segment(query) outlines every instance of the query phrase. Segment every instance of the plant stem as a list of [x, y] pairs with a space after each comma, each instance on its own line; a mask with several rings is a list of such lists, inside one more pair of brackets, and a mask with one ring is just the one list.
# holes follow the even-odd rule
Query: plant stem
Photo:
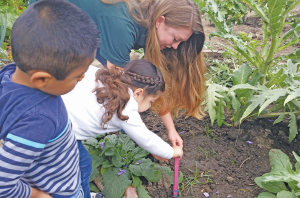
[[290, 114], [291, 113], [295, 114], [296, 115], [300, 115], [300, 111], [296, 111], [294, 112], [277, 113], [269, 113], [257, 116], [259, 118], [264, 118], [277, 117], [283, 114], [286, 116]]

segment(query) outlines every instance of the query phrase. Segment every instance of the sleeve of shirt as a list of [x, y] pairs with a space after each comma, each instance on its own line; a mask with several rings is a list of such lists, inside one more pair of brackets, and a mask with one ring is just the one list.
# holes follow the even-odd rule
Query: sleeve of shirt
[[45, 147], [47, 143], [53, 135], [55, 130], [55, 125], [53, 121], [46, 117], [42, 115], [28, 115], [22, 118], [15, 124], [7, 135], [5, 139], [4, 144], [2, 148], [0, 148], [0, 197], [10, 198], [21, 197], [26, 198], [30, 197], [31, 193], [31, 189], [29, 185], [23, 182], [20, 178], [29, 168], [33, 162], [41, 153]]
[[113, 64], [120, 67], [124, 67], [126, 63], [130, 62], [130, 53], [134, 46], [135, 41], [137, 37], [137, 31], [133, 24], [128, 21], [123, 19], [110, 16], [103, 16], [99, 22], [98, 20], [98, 25], [100, 32], [100, 54], [106, 59]]
[[120, 121], [120, 128], [122, 128], [131, 139], [135, 141], [138, 145], [152, 154], [168, 159], [171, 159], [173, 155], [173, 148], [167, 143], [158, 136], [152, 132], [146, 127], [137, 111], [132, 110], [126, 114], [130, 118], [126, 121]]

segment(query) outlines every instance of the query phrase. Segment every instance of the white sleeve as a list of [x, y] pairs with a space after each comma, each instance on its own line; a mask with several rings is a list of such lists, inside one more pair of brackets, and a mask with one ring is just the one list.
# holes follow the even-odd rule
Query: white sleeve
[[126, 121], [120, 121], [120, 128], [122, 128], [131, 139], [135, 141], [138, 145], [152, 154], [159, 156], [166, 159], [171, 159], [173, 155], [173, 148], [167, 143], [158, 136], [149, 130], [148, 129], [143, 122], [139, 114], [136, 110], [132, 110], [126, 113], [129, 117], [130, 118]]

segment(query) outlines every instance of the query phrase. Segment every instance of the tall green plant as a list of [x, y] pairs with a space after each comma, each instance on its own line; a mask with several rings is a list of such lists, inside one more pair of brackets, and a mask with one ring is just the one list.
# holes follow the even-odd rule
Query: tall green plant
[[297, 32], [300, 30], [300, 24], [298, 20], [294, 20], [293, 24], [290, 24], [291, 30], [283, 34], [282, 33], [283, 28], [286, 23], [285, 20], [288, 14], [296, 5], [300, 3], [300, 0], [291, 1], [289, 0], [269, 0], [267, 6], [263, 9], [259, 4], [252, 0], [244, 0], [260, 17], [262, 21], [263, 37], [262, 43], [260, 40], [252, 40], [248, 42], [241, 39], [236, 35], [234, 35], [231, 26], [227, 26], [224, 14], [219, 10], [217, 4], [211, 0], [207, 0], [208, 4], [202, 10], [207, 13], [210, 18], [214, 23], [218, 31], [211, 33], [209, 37], [217, 36], [225, 39], [230, 47], [225, 47], [229, 50], [234, 51], [238, 54], [242, 55], [244, 59], [256, 68], [255, 73], [261, 76], [260, 81], [261, 85], [266, 83], [266, 77], [269, 69], [277, 64], [279, 60], [290, 58], [289, 56], [295, 56], [292, 58], [300, 58], [300, 54], [299, 50], [287, 56], [275, 56], [276, 53], [288, 47], [296, 44], [300, 41], [300, 37]]
[[1, 57], [0, 58], [4, 58], [8, 56], [7, 55], [3, 49], [1, 47], [4, 41], [4, 40], [6, 33], [7, 17], [7, 11], [5, 15], [4, 16], [1, 12], [0, 15], [1, 22], [0, 37], [0, 53]]

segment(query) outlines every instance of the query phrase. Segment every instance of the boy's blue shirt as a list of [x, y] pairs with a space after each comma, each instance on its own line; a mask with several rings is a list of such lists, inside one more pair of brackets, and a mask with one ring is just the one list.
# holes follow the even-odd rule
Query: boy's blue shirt
[[0, 69], [0, 139], [4, 140], [3, 146], [0, 150], [0, 197], [22, 197], [26, 198], [30, 196], [31, 192], [30, 187], [34, 187], [48, 193], [53, 197], [60, 196], [71, 197], [78, 191], [80, 184], [79, 155], [76, 138], [71, 129], [71, 123], [68, 118], [68, 114], [64, 104], [60, 96], [56, 96], [45, 93], [39, 90], [15, 83], [11, 81], [11, 77], [16, 69], [16, 64], [11, 64]]

